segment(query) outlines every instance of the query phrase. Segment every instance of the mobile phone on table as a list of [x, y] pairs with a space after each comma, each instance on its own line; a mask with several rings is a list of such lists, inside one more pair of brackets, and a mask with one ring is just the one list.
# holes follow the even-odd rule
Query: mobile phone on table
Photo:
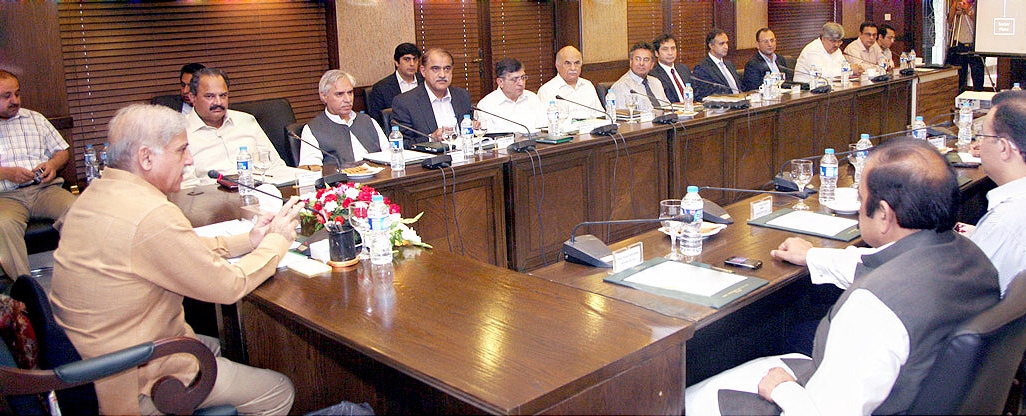
[[724, 261], [725, 265], [745, 268], [753, 270], [758, 269], [763, 265], [763, 261], [748, 258], [740, 256], [731, 256]]

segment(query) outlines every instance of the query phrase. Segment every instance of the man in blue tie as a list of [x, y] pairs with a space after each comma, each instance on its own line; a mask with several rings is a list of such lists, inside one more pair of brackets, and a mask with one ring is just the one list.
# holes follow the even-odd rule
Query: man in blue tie
[[729, 37], [722, 29], [714, 28], [706, 37], [708, 52], [707, 57], [695, 66], [693, 76], [696, 101], [701, 100], [710, 95], [719, 94], [736, 94], [740, 92], [739, 85], [739, 79], [734, 62], [724, 60], [729, 51]]

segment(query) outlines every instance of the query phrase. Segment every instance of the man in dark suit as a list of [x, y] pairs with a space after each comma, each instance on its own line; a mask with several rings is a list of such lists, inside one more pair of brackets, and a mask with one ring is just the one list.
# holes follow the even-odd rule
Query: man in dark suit
[[729, 37], [722, 29], [715, 28], [706, 36], [706, 44], [709, 51], [707, 57], [695, 66], [692, 78], [698, 82], [693, 83], [696, 101], [701, 100], [710, 95], [717, 94], [724, 94], [739, 93], [739, 77], [736, 71], [736, 67], [733, 62], [724, 60], [729, 51]]
[[671, 34], [664, 34], [653, 40], [653, 45], [656, 50], [656, 54], [658, 62], [650, 73], [661, 82], [665, 93], [668, 99], [672, 102], [683, 102], [683, 95], [684, 85], [691, 82], [691, 72], [687, 65], [676, 62], [677, 56], [677, 41]]
[[424, 78], [419, 71], [421, 52], [413, 43], [402, 43], [395, 48], [394, 56], [395, 72], [387, 76], [375, 83], [366, 100], [367, 114], [387, 131], [390, 130], [390, 126], [385, 126], [381, 115], [383, 110], [391, 107], [392, 100], [400, 94], [412, 90], [422, 83]]
[[[462, 88], [450, 86], [452, 77], [453, 59], [451, 54], [443, 49], [434, 48], [425, 52], [421, 59], [421, 72], [425, 81], [412, 90], [394, 97], [392, 104], [394, 121], [429, 135], [431, 140], [442, 140], [442, 127], [449, 126], [457, 130], [459, 122], [465, 114], [471, 114], [472, 109], [469, 92]], [[404, 136], [404, 146], [409, 149], [415, 143], [428, 142], [429, 138], [402, 128]]]
[[744, 91], [748, 91], [757, 90], [762, 83], [764, 77], [767, 72], [778, 73], [783, 73], [788, 81], [792, 80], [793, 76], [793, 68], [790, 67], [783, 56], [775, 54], [777, 42], [774, 33], [768, 28], [762, 28], [757, 31], [756, 37], [757, 39], [757, 53], [752, 56], [746, 63], [741, 88]]
[[183, 66], [180, 71], [180, 95], [166, 95], [154, 97], [150, 103], [156, 105], [161, 105], [170, 108], [183, 114], [187, 114], [191, 112], [193, 108], [193, 101], [189, 85], [194, 74], [198, 71], [206, 67], [198, 63], [190, 63]]

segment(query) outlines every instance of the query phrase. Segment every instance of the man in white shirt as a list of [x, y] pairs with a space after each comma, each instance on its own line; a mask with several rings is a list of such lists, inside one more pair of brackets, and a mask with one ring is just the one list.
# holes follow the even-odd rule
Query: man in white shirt
[[[955, 229], [966, 235], [979, 246], [999, 271], [1002, 295], [1012, 279], [1019, 271], [1026, 270], [1026, 154], [1022, 151], [1026, 145], [1026, 91], [1006, 91], [995, 96], [992, 101], [993, 107], [984, 122], [982, 134], [977, 135], [979, 152], [983, 170], [999, 186], [988, 192], [988, 211], [975, 226], [961, 224]], [[833, 283], [845, 288], [850, 284], [863, 255], [874, 253], [875, 249], [852, 247], [841, 249], [815, 248], [807, 240], [792, 237], [784, 241], [777, 250], [771, 252], [772, 257], [800, 265], [807, 265], [813, 283]]]
[[839, 48], [843, 42], [844, 28], [839, 24], [832, 22], [828, 22], [823, 25], [822, 35], [805, 46], [796, 61], [794, 80], [798, 82], [810, 83], [813, 66], [817, 67], [822, 77], [827, 78], [839, 76], [841, 72], [842, 64], [845, 60], [843, 54]]
[[269, 150], [271, 160], [270, 169], [286, 165], [254, 117], [246, 113], [228, 109], [229, 79], [225, 73], [216, 68], [205, 68], [194, 73], [190, 86], [196, 109], [186, 116], [187, 132], [190, 150], [195, 163], [187, 169], [182, 187], [191, 187], [215, 182], [206, 176], [209, 170], [216, 170], [224, 174], [233, 174], [237, 172], [236, 163], [240, 147], [246, 146], [251, 155], [255, 156], [259, 150]]
[[860, 201], [859, 224], [864, 241], [881, 250], [865, 258], [856, 278], [817, 327], [812, 358], [798, 353], [757, 359], [722, 373], [685, 389], [685, 405], [687, 414], [767, 414], [774, 411], [789, 414], [896, 414], [907, 413], [946, 336], [959, 324], [999, 302], [998, 273], [974, 243], [951, 231], [958, 208], [958, 184], [955, 173], [940, 154], [926, 141], [907, 138], [891, 140], [875, 148], [868, 158], [859, 190]]
[[682, 102], [683, 100], [685, 85], [691, 82], [691, 72], [687, 65], [677, 62], [678, 51], [676, 38], [669, 34], [662, 34], [653, 41], [653, 45], [658, 59], [657, 63], [649, 73], [659, 79], [663, 86], [665, 95], [670, 102]]
[[388, 141], [380, 126], [367, 115], [354, 112], [352, 108], [354, 93], [355, 77], [348, 73], [338, 70], [329, 70], [322, 77], [319, 83], [319, 94], [321, 101], [325, 103], [325, 111], [319, 114], [303, 128], [298, 167], [314, 170], [320, 170], [326, 153], [331, 164], [361, 161], [366, 154], [381, 151], [388, 148]]
[[890, 48], [896, 40], [896, 30], [888, 24], [881, 24], [879, 27], [878, 44], [881, 50], [881, 53], [884, 58], [888, 60], [888, 64], [891, 69], [895, 67], [893, 54]]
[[[603, 109], [602, 101], [605, 97], [598, 97], [597, 92], [593, 84], [586, 79], [580, 77], [583, 66], [583, 57], [580, 51], [572, 46], [564, 46], [556, 55], [555, 66], [557, 70], [557, 75], [540, 87], [537, 94], [540, 102], [544, 105], [553, 100], [558, 95], [568, 100], [599, 110]], [[560, 108], [569, 108], [571, 118], [577, 119], [594, 118], [605, 114], [569, 102]]]
[[866, 68], [877, 67], [880, 60], [883, 55], [880, 47], [877, 43], [878, 33], [878, 28], [874, 23], [866, 21], [860, 25], [860, 34], [858, 39], [850, 43], [844, 50], [845, 57], [851, 65], [854, 75], [861, 75]]
[[481, 99], [478, 104], [479, 109], [516, 121], [511, 122], [481, 111], [476, 111], [476, 118], [482, 125], [487, 126], [489, 132], [506, 133], [525, 133], [525, 126], [531, 133], [547, 123], [546, 110], [548, 103], [542, 104], [535, 93], [525, 90], [525, 86], [527, 78], [523, 65], [520, 61], [512, 58], [505, 58], [496, 64], [496, 80], [498, 88]]
[[616, 103], [617, 109], [628, 109], [627, 102], [632, 99], [636, 104], [636, 110], [642, 112], [650, 112], [653, 108], [669, 104], [662, 83], [655, 77], [649, 74], [656, 62], [653, 46], [646, 42], [639, 42], [632, 46], [628, 56], [629, 58], [630, 70], [614, 83], [611, 89], [616, 96]]

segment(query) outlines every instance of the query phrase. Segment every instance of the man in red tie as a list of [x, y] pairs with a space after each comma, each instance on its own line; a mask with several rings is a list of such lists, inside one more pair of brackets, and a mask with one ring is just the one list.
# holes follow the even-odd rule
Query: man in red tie
[[683, 102], [683, 95], [684, 85], [691, 82], [691, 72], [687, 65], [677, 62], [677, 41], [671, 34], [664, 34], [653, 40], [653, 46], [656, 50], [658, 62], [650, 72], [650, 74], [658, 79], [662, 83], [664, 91], [668, 99], [673, 102]]

